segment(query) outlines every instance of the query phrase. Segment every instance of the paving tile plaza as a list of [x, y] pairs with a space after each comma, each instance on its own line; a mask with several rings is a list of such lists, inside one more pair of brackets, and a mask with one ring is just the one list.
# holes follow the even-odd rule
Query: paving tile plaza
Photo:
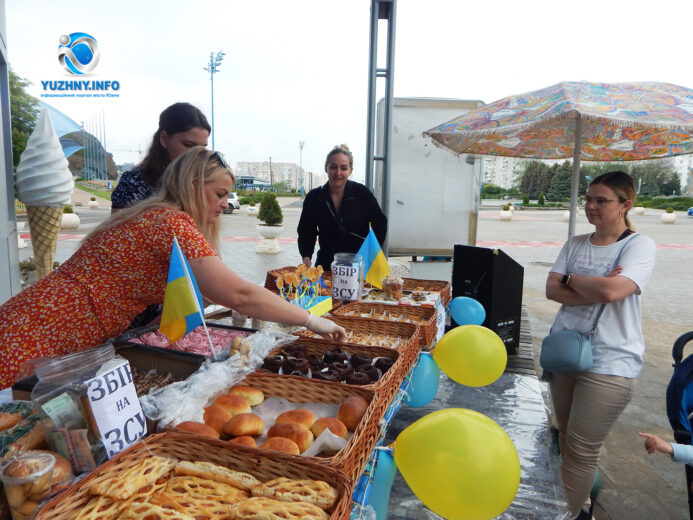
[[[658, 248], [655, 272], [643, 296], [643, 323], [647, 346], [644, 371], [638, 382], [633, 399], [620, 418], [605, 445], [600, 465], [601, 489], [595, 516], [598, 520], [681, 519], [688, 518], [683, 466], [672, 462], [664, 455], [646, 455], [637, 431], [650, 431], [671, 440], [672, 435], [666, 415], [665, 390], [672, 372], [671, 347], [678, 336], [693, 329], [693, 219], [678, 211], [675, 225], [660, 223], [661, 210], [647, 210], [644, 216], [632, 216], [637, 231], [652, 237]], [[546, 334], [558, 308], [556, 303], [545, 300], [544, 287], [547, 273], [567, 237], [568, 224], [563, 220], [563, 211], [537, 210], [516, 211], [511, 222], [500, 222], [497, 209], [482, 208], [479, 214], [477, 246], [501, 249], [524, 267], [523, 305], [527, 307], [534, 348], [537, 355], [542, 336]], [[296, 200], [280, 199], [284, 209], [284, 230], [280, 237], [282, 252], [276, 255], [259, 255], [254, 251], [260, 239], [255, 227], [257, 220], [246, 214], [245, 209], [223, 217], [221, 252], [224, 262], [246, 279], [263, 285], [267, 270], [298, 263], [300, 259], [296, 244], [296, 226], [301, 211]], [[55, 259], [62, 262], [72, 254], [83, 235], [107, 215], [108, 209], [90, 210], [84, 207], [76, 207], [83, 224], [77, 232], [60, 235]], [[20, 250], [20, 260], [32, 256], [30, 238], [27, 227], [20, 232], [29, 247]], [[581, 212], [578, 218], [576, 233], [587, 233], [592, 229]], [[407, 269], [407, 258], [393, 259], [401, 269]]]

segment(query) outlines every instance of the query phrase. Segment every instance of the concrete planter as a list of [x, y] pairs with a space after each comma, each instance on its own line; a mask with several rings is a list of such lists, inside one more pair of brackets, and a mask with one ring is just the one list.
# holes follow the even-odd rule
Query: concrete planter
[[638, 216], [646, 214], [645, 213], [645, 208], [641, 206], [636, 206], [638, 207], [633, 207], [632, 210], [633, 214]]
[[88, 207], [91, 209], [97, 209], [98, 207], [98, 203], [96, 200], [92, 201], [90, 200], [88, 203]]
[[499, 213], [499, 219], [502, 221], [511, 221], [513, 214], [514, 213], [510, 210], [506, 211], [502, 209]]
[[259, 224], [255, 226], [263, 239], [257, 247], [256, 252], [260, 254], [276, 254], [280, 252], [281, 248], [276, 238], [283, 230], [283, 226], [271, 226], [264, 224]]
[[75, 213], [63, 213], [61, 223], [60, 229], [62, 230], [71, 231], [79, 229], [80, 221], [79, 216]]
[[664, 212], [660, 217], [661, 222], [667, 224], [674, 224], [676, 220], [676, 214], [674, 213], [668, 213]]
[[249, 206], [247, 210], [248, 217], [249, 216], [251, 216], [256, 217], [258, 212], [258, 208], [255, 206]]

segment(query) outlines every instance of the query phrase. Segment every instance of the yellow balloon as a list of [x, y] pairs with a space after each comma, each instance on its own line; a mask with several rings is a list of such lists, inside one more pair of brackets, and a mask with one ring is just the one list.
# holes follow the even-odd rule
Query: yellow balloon
[[471, 410], [451, 408], [437, 411], [423, 417], [402, 431], [396, 439], [394, 456], [398, 469], [413, 492], [428, 508], [447, 519], [456, 520], [484, 520], [496, 517], [508, 508], [517, 493], [520, 479], [520, 467], [518, 454], [511, 440], [499, 425], [484, 415]]
[[466, 325], [457, 327], [447, 332], [436, 344], [433, 352], [433, 356], [440, 369], [452, 379], [459, 383], [473, 387], [481, 387], [492, 383], [498, 379], [504, 371], [507, 363], [507, 350], [501, 338], [493, 331], [485, 327], [477, 325]]

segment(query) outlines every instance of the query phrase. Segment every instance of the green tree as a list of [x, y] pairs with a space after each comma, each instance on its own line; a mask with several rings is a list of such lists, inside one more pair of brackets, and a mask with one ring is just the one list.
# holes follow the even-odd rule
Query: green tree
[[538, 205], [540, 206], [544, 206], [545, 204], [545, 199], [544, 194], [545, 193], [541, 192], [538, 197]]
[[28, 139], [35, 126], [39, 113], [39, 104], [37, 100], [25, 92], [25, 88], [31, 83], [27, 80], [18, 76], [9, 68], [10, 106], [12, 134], [13, 158], [13, 166], [17, 168], [22, 153], [26, 147]]
[[551, 178], [548, 190], [547, 191], [547, 197], [549, 200], [558, 202], [570, 199], [572, 183], [572, 164], [568, 161], [566, 161], [560, 165], [553, 165], [556, 167]]
[[524, 171], [520, 175], [519, 191], [527, 194], [533, 199], [538, 197], [539, 193], [547, 190], [549, 186], [551, 175], [548, 165], [540, 161], [531, 161], [526, 166]]
[[524, 194], [523, 197], [523, 201], [522, 203], [524, 207], [530, 203], [529, 195], [528, 194]]
[[280, 182], [275, 182], [272, 187], [274, 191], [281, 192], [287, 192], [291, 189], [290, 184], [288, 181], [278, 181]]
[[491, 184], [484, 184], [482, 187], [482, 198], [499, 198], [502, 190], [499, 186]]
[[260, 210], [258, 213], [258, 218], [269, 226], [280, 225], [283, 221], [283, 217], [281, 207], [280, 207], [275, 194], [271, 192], [266, 192], [263, 197]]

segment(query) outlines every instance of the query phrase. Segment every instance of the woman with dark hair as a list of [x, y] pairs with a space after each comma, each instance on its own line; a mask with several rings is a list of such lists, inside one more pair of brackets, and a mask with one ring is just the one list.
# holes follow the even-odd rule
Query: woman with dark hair
[[[587, 219], [596, 228], [593, 233], [573, 237], [563, 246], [547, 278], [546, 297], [562, 304], [553, 323], [552, 332], [573, 330], [591, 338], [593, 363], [587, 371], [576, 373], [550, 373], [550, 389], [559, 431], [559, 440], [562, 457], [561, 473], [573, 519], [592, 519], [590, 495], [599, 458], [599, 451], [613, 425], [631, 398], [635, 381], [642, 369], [645, 346], [642, 330], [641, 295], [653, 271], [656, 252], [655, 242], [648, 237], [634, 233], [628, 214], [636, 197], [636, 182], [626, 173], [614, 171], [596, 177], [587, 189], [584, 206]], [[603, 303], [603, 312], [594, 331], [593, 325]]]
[[357, 253], [369, 231], [370, 224], [381, 246], [387, 234], [387, 219], [374, 196], [366, 186], [348, 179], [353, 171], [353, 156], [347, 145], [335, 146], [328, 154], [325, 163], [325, 170], [328, 175], [328, 182], [321, 187], [311, 190], [305, 198], [297, 231], [299, 252], [305, 265], [310, 268], [317, 236], [320, 248], [314, 263], [330, 271], [335, 252]]
[[331, 321], [314, 315], [267, 290], [242, 278], [223, 263], [217, 253], [220, 215], [228, 206], [227, 197], [234, 184], [233, 174], [219, 153], [200, 147], [196, 147], [172, 162], [161, 177], [160, 186], [154, 195], [113, 215], [87, 235], [79, 249], [66, 261], [39, 282], [16, 295], [0, 307], [0, 389], [12, 384], [22, 364], [36, 358], [57, 356], [98, 345], [122, 333], [134, 317], [148, 305], [163, 302], [173, 241], [175, 237], [187, 259], [203, 296], [211, 301], [262, 320], [305, 326], [312, 331], [334, 340], [346, 338], [344, 329]]
[[160, 115], [158, 128], [153, 137], [148, 153], [142, 162], [130, 171], [123, 173], [116, 188], [111, 195], [112, 211], [127, 207], [140, 200], [147, 198], [152, 195], [158, 186], [161, 175], [170, 162], [194, 146], [206, 146], [211, 128], [204, 114], [196, 107], [188, 103], [175, 103], [164, 110]]

